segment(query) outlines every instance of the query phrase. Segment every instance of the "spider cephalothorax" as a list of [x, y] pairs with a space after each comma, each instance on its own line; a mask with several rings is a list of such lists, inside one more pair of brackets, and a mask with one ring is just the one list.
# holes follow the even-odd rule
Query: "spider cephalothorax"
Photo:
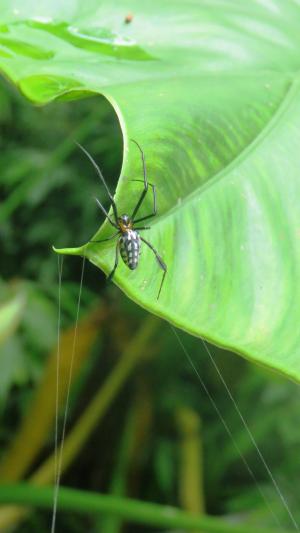
[[118, 225], [122, 233], [123, 232], [132, 229], [133, 225], [133, 221], [131, 219], [128, 215], [125, 214], [118, 217]]
[[[152, 217], [156, 215], [156, 190], [153, 184], [148, 183], [147, 178], [145, 160], [144, 154], [140, 146], [136, 141], [132, 140], [137, 146], [140, 151], [143, 165], [143, 180], [135, 180], [144, 182], [144, 187], [131, 216], [125, 215], [118, 216], [117, 207], [101, 172], [100, 169], [89, 153], [80, 145], [79, 146], [91, 161], [104, 185], [112, 204], [113, 219], [96, 197], [96, 200], [100, 208], [112, 226], [116, 228], [117, 232], [105, 239], [98, 241], [89, 241], [95, 243], [104, 242], [119, 236], [116, 247], [115, 265], [107, 279], [111, 280], [118, 265], [119, 252], [125, 264], [132, 270], [137, 268], [141, 251], [141, 242], [143, 242], [151, 249], [155, 256], [161, 269], [164, 271], [157, 298], [159, 297], [167, 270], [166, 265], [154, 247], [145, 239], [139, 235], [139, 231], [149, 229], [148, 227], [143, 226], [135, 227], [136, 224]], [[153, 193], [153, 212], [136, 220], [136, 215], [143, 202], [148, 191], [149, 185], [152, 189]]]

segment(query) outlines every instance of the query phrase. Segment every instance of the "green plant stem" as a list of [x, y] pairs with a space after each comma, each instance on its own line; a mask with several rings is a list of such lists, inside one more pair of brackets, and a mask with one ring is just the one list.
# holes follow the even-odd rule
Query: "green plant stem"
[[191, 409], [186, 407], [181, 407], [176, 411], [177, 422], [181, 437], [180, 442], [180, 460], [179, 483], [179, 499], [183, 508], [188, 511], [199, 514], [204, 514], [205, 510], [205, 502], [203, 480], [203, 462], [201, 432], [201, 422], [197, 413]]
[[[169, 506], [143, 502], [131, 499], [65, 488], [61, 487], [60, 491], [59, 506], [61, 510], [88, 513], [108, 513], [136, 523], [145, 524], [158, 527], [173, 528], [183, 528], [189, 530], [200, 529], [205, 533], [253, 533], [253, 526], [246, 526], [239, 524], [227, 523], [222, 519], [206, 516], [193, 515]], [[0, 504], [19, 504], [51, 509], [53, 504], [53, 487], [36, 487], [26, 483], [15, 485], [0, 485]], [[275, 529], [259, 528], [255, 527], [256, 533], [275, 533]], [[281, 533], [288, 533], [288, 531], [281, 530]]]
[[[133, 369], [140, 359], [148, 353], [147, 345], [151, 350], [150, 340], [160, 324], [159, 320], [150, 315], [144, 322], [125, 350], [112, 372], [98, 391], [89, 405], [65, 439], [64, 450], [61, 467], [63, 473], [76, 457], [93, 430], [107, 410], [123, 385], [130, 375]], [[54, 481], [54, 472], [55, 456], [53, 453], [30, 478], [31, 483], [35, 485], [46, 485]], [[26, 509], [18, 507], [4, 507], [0, 509], [0, 529], [14, 525], [26, 515]]]
[[[62, 473], [70, 465], [81, 449], [93, 430], [100, 420], [128, 378], [136, 364], [143, 356], [147, 350], [147, 346], [152, 336], [156, 330], [160, 322], [156, 318], [149, 316], [145, 321], [125, 350], [120, 359], [107, 379], [96, 394], [74, 427], [66, 437], [63, 450], [62, 465]], [[34, 474], [31, 478], [32, 482], [36, 484], [46, 484], [53, 480], [55, 457], [52, 454]]]
[[[109, 494], [116, 496], [124, 496], [126, 493], [126, 488], [127, 478], [131, 453], [137, 420], [136, 421], [137, 408], [135, 404], [130, 406], [129, 414], [127, 414], [126, 421], [116, 459], [116, 463], [109, 489]], [[99, 528], [103, 533], [119, 533], [122, 526], [122, 522], [119, 517], [115, 516], [115, 514], [101, 517], [101, 529]]]
[[[54, 400], [55, 395], [57, 364], [57, 345], [51, 351], [41, 379], [26, 413], [9, 447], [0, 462], [0, 482], [11, 483], [19, 481], [24, 477], [38, 455], [52, 427], [56, 406]], [[73, 370], [72, 381], [75, 381], [77, 376], [88, 357], [92, 346], [99, 334], [102, 322], [105, 318], [105, 309], [101, 305], [94, 309], [82, 320], [78, 324], [78, 336], [76, 346], [76, 356]], [[71, 354], [70, 348], [74, 337], [74, 325], [60, 334], [60, 352], [58, 405], [63, 407], [66, 396]]]

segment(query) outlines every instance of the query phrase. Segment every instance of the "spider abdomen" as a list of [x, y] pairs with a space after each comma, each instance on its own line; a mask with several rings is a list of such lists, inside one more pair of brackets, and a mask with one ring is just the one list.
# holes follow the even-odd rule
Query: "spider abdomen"
[[122, 258], [125, 264], [132, 270], [136, 269], [138, 265], [139, 257], [141, 250], [141, 242], [140, 237], [137, 231], [133, 230], [125, 230], [122, 234], [119, 240], [120, 252]]

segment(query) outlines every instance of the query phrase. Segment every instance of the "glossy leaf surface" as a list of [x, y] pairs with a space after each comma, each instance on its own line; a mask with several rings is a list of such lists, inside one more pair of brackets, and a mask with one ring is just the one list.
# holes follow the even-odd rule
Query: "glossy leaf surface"
[[[237, 0], [159, 3], [119, 2], [114, 4], [89, 0], [82, 5], [72, 1], [63, 4], [52, 2], [44, 7], [28, 0], [24, 2], [6, 2], [0, 29], [0, 67], [33, 102], [45, 103], [54, 98], [76, 98], [94, 92], [104, 94], [115, 108], [124, 136], [124, 157], [122, 173], [116, 193], [116, 200], [120, 213], [131, 213], [143, 185], [130, 180], [143, 177], [138, 148], [128, 140], [134, 137], [142, 146], [146, 156], [149, 181], [156, 185], [158, 193], [158, 213], [145, 237], [155, 246], [168, 265], [168, 272], [160, 299], [156, 299], [162, 273], [150, 249], [144, 246], [139, 268], [131, 273], [123, 263], [118, 268], [114, 281], [137, 303], [187, 331], [229, 348], [295, 379], [300, 380], [299, 305], [300, 281], [300, 177], [300, 105], [298, 75], [300, 5], [285, 0], [255, 1], [245, 4]], [[108, 274], [114, 264], [115, 241], [65, 250], [64, 253], [84, 254]], [[104, 239], [114, 231], [106, 221], [93, 239]], [[140, 212], [141, 216], [151, 210], [151, 193]], [[129, 25], [124, 22], [130, 10], [133, 17]]]

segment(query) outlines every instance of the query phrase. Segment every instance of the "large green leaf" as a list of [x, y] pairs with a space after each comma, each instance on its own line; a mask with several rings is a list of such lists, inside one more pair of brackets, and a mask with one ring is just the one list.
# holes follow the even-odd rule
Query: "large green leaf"
[[[298, 77], [300, 5], [286, 0], [254, 0], [246, 3], [234, 0], [152, 2], [99, 2], [95, 0], [43, 3], [30, 1], [10, 2], [1, 10], [0, 45], [0, 67], [32, 101], [44, 103], [58, 97], [69, 98], [81, 97], [91, 91], [104, 94], [115, 108], [124, 135], [124, 162], [116, 196], [120, 212], [131, 213], [143, 184], [129, 181], [141, 177], [141, 163], [138, 150], [129, 138], [138, 140], [145, 151], [149, 180], [158, 187], [158, 215], [153, 221], [147, 236], [168, 264], [168, 272], [160, 299], [155, 300], [162, 275], [151, 251], [144, 246], [139, 269], [131, 272], [123, 264], [119, 266], [114, 280], [129, 296], [141, 305], [191, 333], [202, 336], [294, 378], [300, 380], [299, 306], [300, 280], [300, 105]], [[62, 251], [86, 256], [108, 274], [113, 266], [115, 243], [111, 241]], [[113, 230], [106, 221], [97, 234], [98, 239], [110, 235]], [[146, 214], [151, 208], [151, 194], [141, 212]], [[126, 25], [124, 20], [130, 9], [133, 16], [132, 22]]]

